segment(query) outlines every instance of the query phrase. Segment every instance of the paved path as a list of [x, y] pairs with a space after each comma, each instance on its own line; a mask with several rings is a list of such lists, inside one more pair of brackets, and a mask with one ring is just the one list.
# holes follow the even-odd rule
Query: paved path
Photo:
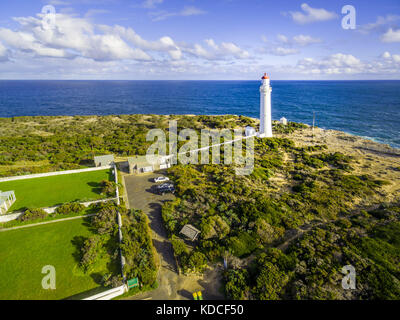
[[86, 217], [90, 217], [95, 215], [97, 214], [90, 214], [86, 215], [72, 217], [59, 219], [37, 223], [34, 223], [25, 225], [8, 228], [2, 229], [0, 229], [0, 232], [3, 232], [13, 230], [26, 228], [31, 227], [48, 224], [66, 221], [78, 219]]

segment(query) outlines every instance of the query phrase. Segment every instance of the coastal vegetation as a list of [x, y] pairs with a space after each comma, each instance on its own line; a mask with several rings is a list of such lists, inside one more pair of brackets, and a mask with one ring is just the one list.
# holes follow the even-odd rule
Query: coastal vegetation
[[[317, 139], [306, 125], [290, 122], [285, 126], [275, 123], [273, 127], [275, 138], [255, 139], [254, 171], [248, 176], [235, 175], [235, 165], [177, 165], [169, 168], [167, 174], [175, 186], [174, 200], [165, 202], [162, 208], [162, 217], [180, 269], [185, 274], [202, 274], [207, 268], [225, 262], [223, 276], [225, 295], [230, 299], [399, 299], [400, 219], [400, 207], [397, 164], [375, 156], [376, 151], [365, 157], [358, 147], [351, 153], [341, 146], [333, 148], [330, 139]], [[122, 284], [119, 251], [126, 257], [124, 271], [128, 279], [137, 277], [145, 289], [157, 287], [156, 279], [159, 262], [151, 238], [147, 215], [140, 211], [109, 203], [103, 203], [83, 209], [75, 200], [97, 199], [114, 196], [116, 186], [108, 171], [95, 171], [98, 176], [76, 181], [57, 181], [55, 190], [45, 177], [30, 180], [45, 181], [39, 186], [9, 182], [0, 183], [0, 190], [16, 190], [17, 201], [12, 207], [26, 210], [25, 218], [5, 224], [11, 226], [91, 213], [97, 214], [85, 219], [86, 232], [74, 238], [75, 251], [70, 252], [75, 259], [73, 269], [82, 277], [91, 276], [93, 281], [87, 288], [98, 286], [113, 287]], [[113, 153], [118, 161], [132, 155], [143, 155], [151, 142], [146, 142], [146, 131], [155, 128], [168, 129], [168, 120], [177, 120], [178, 130], [185, 129], [242, 128], [247, 125], [257, 126], [251, 118], [232, 116], [180, 116], [124, 115], [99, 117], [27, 117], [0, 119], [0, 176], [16, 175], [92, 166], [93, 155]], [[357, 273], [357, 290], [343, 290], [341, 268], [346, 265], [354, 266]], [[180, 232], [189, 223], [201, 232], [195, 241], [185, 238]], [[123, 244], [118, 243], [117, 211], [122, 215]], [[37, 208], [63, 203], [52, 216]], [[338, 137], [343, 145], [356, 144], [358, 138]], [[63, 191], [55, 198], [51, 195], [58, 187]], [[18, 193], [23, 191], [27, 196], [19, 197]], [[388, 172], [397, 174], [394, 178]]]
[[[299, 147], [289, 138], [278, 137], [270, 139], [255, 139], [255, 168], [250, 176], [236, 176], [233, 166], [215, 165], [177, 165], [168, 170], [169, 176], [175, 184], [177, 198], [163, 205], [162, 215], [181, 269], [185, 273], [203, 271], [206, 264], [217, 263], [228, 256], [228, 268], [224, 273], [226, 295], [233, 299], [383, 299], [400, 298], [398, 264], [400, 246], [396, 236], [399, 220], [399, 207], [393, 206], [387, 220], [374, 218], [381, 211], [364, 211], [385, 201], [382, 188], [392, 183], [369, 174], [360, 174], [353, 167], [357, 164], [355, 158], [340, 152], [330, 152], [325, 144]], [[341, 287], [341, 268], [347, 264], [353, 265], [360, 274], [358, 281], [359, 289], [355, 292], [345, 292]], [[180, 231], [185, 224], [191, 224], [201, 231], [198, 241], [192, 242], [182, 237]], [[285, 131], [290, 132], [302, 130], [301, 126], [290, 124]], [[391, 230], [386, 239], [381, 239], [386, 229]]]
[[117, 156], [122, 157], [137, 155], [144, 155], [151, 143], [146, 141], [146, 134], [151, 129], [157, 128], [167, 130], [169, 120], [176, 120], [178, 129], [189, 128], [200, 130], [206, 128], [227, 128], [244, 127], [248, 125], [254, 125], [254, 120], [248, 117], [227, 115], [223, 116], [174, 116], [152, 115], [119, 115], [113, 116], [37, 117], [22, 117], [0, 118], [0, 177], [73, 169], [92, 166], [93, 156], [112, 153]]

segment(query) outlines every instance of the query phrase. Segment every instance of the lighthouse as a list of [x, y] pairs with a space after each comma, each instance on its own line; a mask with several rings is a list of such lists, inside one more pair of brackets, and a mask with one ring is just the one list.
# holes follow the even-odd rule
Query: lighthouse
[[272, 137], [272, 127], [271, 106], [271, 95], [272, 89], [270, 85], [270, 80], [266, 73], [262, 78], [262, 83], [260, 87], [260, 126], [259, 137]]

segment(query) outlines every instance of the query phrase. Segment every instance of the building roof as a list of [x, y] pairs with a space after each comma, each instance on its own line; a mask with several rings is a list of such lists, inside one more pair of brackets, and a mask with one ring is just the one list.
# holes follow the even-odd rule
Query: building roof
[[194, 241], [200, 232], [200, 231], [193, 226], [189, 224], [186, 224], [182, 229], [180, 232], [181, 233], [189, 238], [193, 241]]
[[108, 155], [106, 155], [96, 156], [94, 157], [94, 161], [97, 162], [105, 163], [108, 162], [114, 162], [114, 155], [112, 154]]
[[147, 160], [147, 156], [143, 155], [145, 156], [138, 156], [128, 157], [128, 159], [127, 159], [130, 166], [135, 165], [136, 165], [139, 167], [146, 167], [151, 166], [154, 164], [162, 164], [166, 162], [167, 157], [165, 156], [159, 156], [155, 155], [155, 159], [154, 157], [155, 163], [153, 163], [153, 164]]
[[269, 76], [267, 76], [267, 73], [264, 73], [264, 77], [263, 75], [262, 79], [269, 79]]
[[151, 166], [151, 165], [147, 160], [146, 156], [135, 156], [133, 157], [128, 157], [128, 161], [129, 165], [137, 165], [139, 167], [144, 167]]

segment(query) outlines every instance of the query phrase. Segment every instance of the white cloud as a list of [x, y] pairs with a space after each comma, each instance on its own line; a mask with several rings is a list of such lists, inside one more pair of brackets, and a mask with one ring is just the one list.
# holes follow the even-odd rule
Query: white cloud
[[188, 16], [201, 15], [206, 13], [206, 11], [204, 11], [193, 6], [185, 6], [181, 11], [177, 12], [160, 11], [152, 12], [149, 14], [154, 18], [151, 20], [155, 21], [159, 21], [164, 20], [168, 18], [179, 16], [183, 16], [187, 17]]
[[163, 0], [147, 0], [142, 3], [142, 7], [147, 8], [155, 8], [156, 6], [157, 5], [163, 3]]
[[362, 33], [367, 34], [371, 31], [377, 30], [380, 31], [386, 26], [399, 20], [400, 20], [400, 16], [398, 15], [388, 15], [384, 17], [380, 16], [379, 16], [375, 22], [360, 26], [357, 30]]
[[303, 3], [300, 8], [304, 11], [302, 12], [298, 11], [294, 12], [289, 12], [292, 18], [296, 23], [303, 24], [315, 22], [320, 21], [325, 21], [334, 19], [338, 17], [337, 13], [331, 12], [330, 12], [322, 8], [320, 9], [310, 7], [307, 3]]
[[389, 29], [381, 38], [382, 41], [385, 42], [391, 43], [396, 42], [400, 42], [400, 29], [394, 30], [391, 28], [389, 28]]
[[310, 44], [318, 43], [322, 42], [322, 40], [317, 38], [314, 38], [308, 35], [303, 35], [301, 34], [293, 37], [293, 42], [301, 46], [306, 46]]
[[193, 47], [184, 47], [181, 49], [197, 57], [204, 58], [210, 60], [220, 60], [225, 59], [228, 57], [233, 57], [239, 59], [245, 59], [251, 57], [248, 51], [242, 49], [234, 43], [230, 42], [223, 42], [219, 45], [215, 43], [214, 39], [206, 39], [205, 42], [207, 44], [208, 50], [201, 45], [196, 43]]
[[6, 47], [0, 42], [0, 62], [3, 61], [7, 61], [8, 59], [8, 51]]
[[151, 60], [150, 56], [140, 49], [131, 47], [117, 35], [100, 33], [96, 32], [96, 27], [85, 19], [77, 18], [62, 14], [56, 14], [56, 24], [54, 29], [45, 30], [42, 26], [42, 19], [31, 17], [14, 18], [21, 26], [20, 30], [16, 31], [4, 28], [0, 28], [0, 39], [8, 45], [16, 49], [33, 53], [37, 56], [42, 56], [64, 58], [68, 58], [80, 56], [97, 60], [119, 60], [123, 59], [144, 60]]
[[308, 73], [317, 74], [349, 74], [360, 73], [364, 71], [365, 64], [351, 54], [347, 54], [337, 53], [325, 58], [318, 60], [311, 58], [307, 58], [300, 60], [297, 64], [296, 69], [301, 73], [310, 74]]
[[287, 43], [288, 41], [288, 39], [285, 35], [279, 34], [277, 36], [278, 41], [283, 43]]
[[299, 53], [299, 50], [294, 48], [275, 47], [272, 48], [264, 50], [269, 54], [279, 56], [285, 56], [297, 54]]
[[57, 14], [55, 28], [48, 30], [43, 29], [41, 15], [37, 18], [33, 17], [19, 17], [13, 19], [19, 24], [19, 28], [13, 30], [5, 28], [0, 28], [0, 41], [4, 44], [0, 48], [2, 62], [8, 57], [9, 50], [4, 49], [5, 45], [12, 50], [13, 55], [27, 58], [27, 54], [34, 58], [52, 58], [75, 59], [82, 58], [102, 62], [126, 60], [137, 61], [164, 61], [168, 60], [173, 61], [184, 60], [193, 57], [205, 60], [221, 60], [244, 59], [249, 58], [249, 53], [232, 42], [222, 42], [218, 44], [212, 39], [205, 39], [205, 46], [196, 43], [192, 44], [180, 43], [175, 42], [171, 37], [165, 36], [153, 41], [145, 40], [132, 29], [117, 25], [113, 26], [92, 24], [88, 19], [62, 14]]
[[279, 34], [276, 36], [277, 40], [275, 43], [271, 43], [266, 47], [260, 50], [261, 52], [277, 56], [283, 56], [294, 55], [300, 53], [299, 47], [303, 47], [307, 46], [311, 44], [318, 43], [322, 42], [322, 40], [312, 37], [308, 35], [302, 35], [302, 34], [294, 36], [291, 38], [283, 34]]
[[47, 4], [55, 6], [63, 6], [70, 5], [70, 2], [59, 0], [49, 0], [51, 1], [47, 1]]

